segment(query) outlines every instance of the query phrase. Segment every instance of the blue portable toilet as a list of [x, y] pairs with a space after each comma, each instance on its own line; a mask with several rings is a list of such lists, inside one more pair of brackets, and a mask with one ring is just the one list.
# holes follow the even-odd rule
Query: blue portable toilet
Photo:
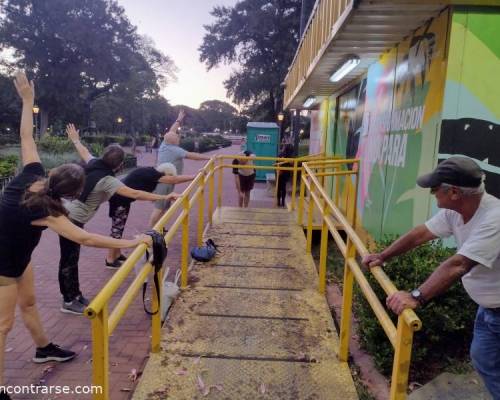
[[[279, 128], [277, 124], [273, 122], [247, 122], [247, 138], [246, 149], [249, 150], [257, 156], [268, 157], [277, 157], [278, 153], [279, 132]], [[266, 173], [274, 173], [273, 170], [266, 170], [258, 169], [256, 172], [256, 180], [266, 181]], [[254, 161], [256, 166], [274, 165], [274, 161]]]

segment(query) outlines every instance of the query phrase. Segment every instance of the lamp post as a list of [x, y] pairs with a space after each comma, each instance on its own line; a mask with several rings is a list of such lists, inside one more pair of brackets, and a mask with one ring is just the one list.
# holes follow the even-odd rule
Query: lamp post
[[123, 118], [119, 116], [120, 117], [117, 117], [116, 121], [118, 125], [118, 134], [120, 134], [121, 125], [123, 122]]
[[40, 110], [38, 106], [36, 105], [34, 105], [32, 109], [34, 115], [35, 123], [35, 132], [34, 136], [39, 139], [38, 128], [38, 115]]

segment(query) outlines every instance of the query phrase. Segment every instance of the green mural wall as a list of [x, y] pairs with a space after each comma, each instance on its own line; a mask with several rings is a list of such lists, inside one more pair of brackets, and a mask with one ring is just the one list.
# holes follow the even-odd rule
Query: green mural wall
[[466, 155], [478, 162], [486, 173], [486, 190], [495, 196], [500, 197], [500, 32], [500, 10], [457, 9], [453, 14], [450, 34], [449, 59], [448, 65], [438, 159], [443, 160], [454, 154]]

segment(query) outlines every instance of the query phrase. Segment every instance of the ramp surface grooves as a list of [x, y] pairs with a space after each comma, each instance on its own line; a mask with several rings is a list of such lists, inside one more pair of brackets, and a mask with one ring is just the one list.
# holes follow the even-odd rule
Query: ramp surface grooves
[[305, 254], [305, 239], [301, 228], [294, 223], [292, 215], [281, 209], [242, 209], [225, 207], [214, 212], [214, 224], [206, 235], [222, 246], [218, 255], [209, 264], [195, 263], [191, 272], [193, 284], [174, 303], [162, 332], [162, 351], [151, 355], [134, 395], [133, 400], [249, 399], [332, 400], [353, 400], [357, 397], [348, 365], [337, 360], [338, 339], [325, 298], [317, 293], [317, 273], [311, 256]]

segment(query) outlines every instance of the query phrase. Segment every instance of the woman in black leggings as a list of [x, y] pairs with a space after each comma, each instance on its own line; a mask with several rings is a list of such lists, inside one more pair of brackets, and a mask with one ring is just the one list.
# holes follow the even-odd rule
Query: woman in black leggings
[[63, 349], [49, 341], [44, 331], [36, 305], [33, 269], [31, 263], [31, 256], [41, 237], [42, 231], [48, 227], [60, 235], [88, 246], [107, 248], [113, 247], [122, 248], [133, 247], [141, 243], [151, 244], [149, 237], [143, 235], [133, 240], [118, 240], [87, 232], [70, 222], [62, 202], [62, 198], [73, 198], [78, 196], [83, 187], [85, 176], [82, 168], [75, 164], [66, 164], [51, 170], [46, 179], [32, 134], [32, 110], [34, 102], [34, 86], [23, 73], [17, 72], [14, 83], [18, 93], [22, 100], [22, 113], [20, 130], [22, 170], [7, 186], [0, 201], [0, 400], [9, 400], [8, 387], [4, 385], [4, 359], [6, 338], [14, 323], [16, 306], [19, 306], [24, 324], [29, 331], [36, 345], [36, 351], [33, 360], [36, 364], [51, 361], [61, 362], [71, 360], [76, 354], [72, 351]]

